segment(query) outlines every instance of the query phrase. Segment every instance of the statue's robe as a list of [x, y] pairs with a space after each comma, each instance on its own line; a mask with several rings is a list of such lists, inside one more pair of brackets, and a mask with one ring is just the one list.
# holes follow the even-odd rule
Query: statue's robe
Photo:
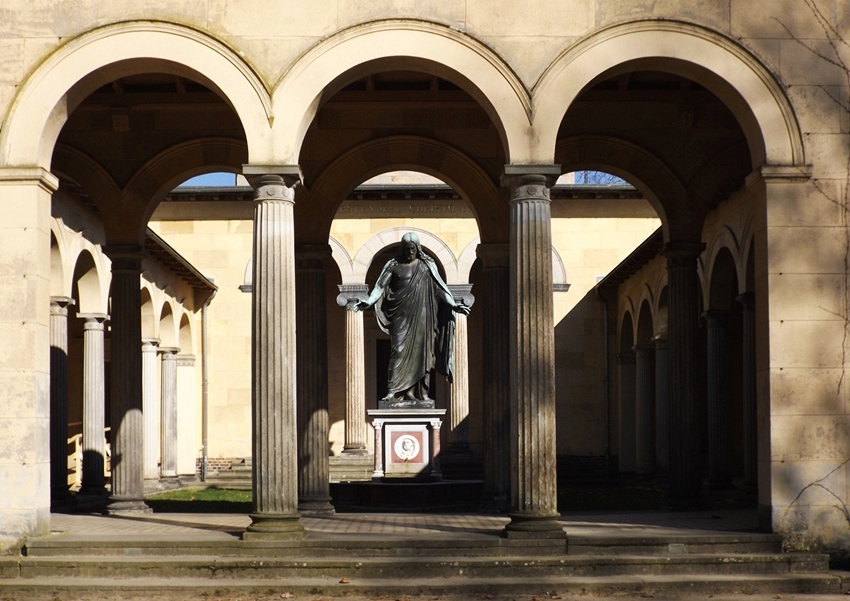
[[375, 314], [380, 328], [391, 337], [390, 346], [388, 392], [390, 396], [397, 396], [409, 389], [425, 378], [435, 369], [452, 381], [455, 318], [451, 307], [440, 299], [453, 296], [440, 277], [433, 259], [421, 258], [407, 286], [393, 293], [389, 284], [393, 269], [399, 262], [392, 258], [384, 267], [377, 281], [385, 286], [381, 298], [377, 301]]

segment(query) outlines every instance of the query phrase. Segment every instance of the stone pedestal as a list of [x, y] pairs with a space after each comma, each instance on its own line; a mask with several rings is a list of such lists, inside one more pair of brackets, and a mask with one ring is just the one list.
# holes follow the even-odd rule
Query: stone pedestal
[[367, 411], [375, 431], [375, 467], [372, 481], [395, 478], [425, 478], [433, 480], [442, 480], [440, 465], [440, 430], [446, 409], [380, 409]]

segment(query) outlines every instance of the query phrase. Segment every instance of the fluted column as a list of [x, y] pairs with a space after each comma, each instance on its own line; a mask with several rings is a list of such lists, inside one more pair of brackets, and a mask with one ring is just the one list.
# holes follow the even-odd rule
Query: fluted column
[[144, 463], [143, 468], [145, 480], [158, 480], [160, 473], [159, 464], [161, 445], [160, 441], [161, 431], [161, 417], [160, 388], [157, 376], [157, 360], [159, 339], [145, 338], [142, 342], [142, 396], [144, 427]]
[[757, 489], [757, 423], [756, 400], [756, 364], [755, 341], [754, 293], [749, 292], [736, 297], [742, 308], [742, 392], [743, 420], [744, 491], [753, 494]]
[[[469, 382], [468, 329], [467, 316], [461, 313], [455, 313], [455, 340], [453, 381], [450, 390], [449, 428], [447, 434], [447, 450], [449, 454], [469, 454]], [[474, 304], [474, 298], [471, 293], [472, 285], [450, 285], [449, 287], [456, 301], [470, 307]]]
[[330, 502], [329, 484], [328, 415], [327, 311], [325, 269], [331, 251], [329, 245], [299, 245], [296, 249], [296, 315], [298, 331], [296, 353], [297, 376], [298, 460], [298, 510], [303, 513], [318, 514], [333, 513], [334, 509]]
[[79, 318], [84, 319], [83, 350], [83, 415], [82, 448], [83, 452], [82, 471], [82, 485], [78, 497], [106, 497], [104, 472], [106, 453], [104, 430], [105, 422], [105, 381], [104, 340], [105, 322], [110, 317], [105, 314], [78, 314]]
[[51, 505], [56, 506], [68, 504], [70, 497], [67, 483], [68, 393], [68, 329], [67, 324], [68, 306], [75, 304], [74, 299], [67, 297], [51, 297], [50, 310], [50, 421]]
[[482, 509], [503, 512], [510, 510], [510, 448], [509, 351], [508, 323], [510, 318], [509, 305], [509, 244], [478, 244], [477, 255], [481, 262], [482, 286], [483, 290], [481, 307], [483, 318], [482, 338], [483, 384], [482, 420], [483, 424], [483, 469], [484, 473]]
[[175, 347], [160, 347], [159, 352], [161, 356], [161, 468], [160, 473], [162, 478], [174, 478], [177, 474], [176, 468], [177, 460], [177, 401], [176, 397], [177, 385], [177, 367], [176, 358], [180, 349]]
[[702, 243], [668, 243], [663, 252], [668, 262], [668, 321], [669, 359], [669, 395], [671, 408], [670, 441], [670, 483], [668, 505], [672, 508], [683, 509], [701, 506], [701, 473], [699, 444], [701, 423], [697, 411], [697, 389], [699, 298], [699, 288], [697, 272], [697, 259], [703, 249]]
[[559, 166], [517, 166], [507, 165], [504, 182], [511, 190], [509, 303], [512, 316], [509, 323], [510, 341], [510, 385], [512, 473], [511, 478], [511, 521], [505, 528], [505, 536], [566, 537], [565, 532], [558, 521], [557, 502], [554, 334], [551, 242], [551, 221], [549, 189], [561, 171]]
[[176, 385], [177, 411], [176, 416], [177, 430], [176, 434], [177, 446], [177, 460], [176, 467], [178, 476], [188, 475], [195, 476], [197, 468], [196, 462], [201, 444], [198, 434], [198, 405], [196, 396], [197, 386], [197, 381], [195, 365], [196, 356], [191, 354], [177, 354], [176, 359]]
[[656, 473], [666, 476], [669, 472], [670, 407], [669, 402], [669, 347], [667, 337], [659, 335], [654, 338], [655, 352], [655, 453]]
[[364, 285], [339, 285], [340, 293], [337, 298], [337, 304], [345, 308], [346, 365], [345, 370], [346, 400], [344, 446], [342, 453], [346, 455], [367, 455], [365, 385], [365, 357], [363, 312], [353, 310], [356, 303], [367, 298], [368, 286]]
[[635, 410], [636, 474], [643, 476], [650, 476], [654, 471], [655, 449], [654, 445], [655, 379], [654, 356], [654, 348], [651, 343], [635, 345]]
[[710, 310], [703, 314], [706, 321], [707, 331], [707, 394], [708, 416], [708, 484], [712, 489], [719, 490], [728, 488], [731, 482], [730, 467], [730, 449], [729, 428], [730, 418], [727, 337], [728, 311]]
[[633, 350], [629, 349], [618, 353], [619, 430], [619, 439], [618, 468], [621, 473], [634, 474], [636, 470], [636, 428], [635, 423], [636, 413], [635, 408], [636, 386], [636, 358]]
[[140, 277], [143, 254], [140, 246], [108, 246], [103, 249], [111, 260], [112, 283], [111, 288], [112, 309], [111, 318], [111, 385], [112, 491], [107, 508], [107, 513], [131, 513], [150, 512], [150, 508], [144, 503], [143, 483], [144, 427], [142, 409], [141, 328]]
[[301, 179], [297, 168], [246, 165], [242, 170], [255, 190], [253, 257], [252, 330], [252, 383], [253, 513], [244, 538], [301, 538], [304, 531], [297, 508], [298, 504], [296, 390], [296, 329], [294, 231], [294, 187]]

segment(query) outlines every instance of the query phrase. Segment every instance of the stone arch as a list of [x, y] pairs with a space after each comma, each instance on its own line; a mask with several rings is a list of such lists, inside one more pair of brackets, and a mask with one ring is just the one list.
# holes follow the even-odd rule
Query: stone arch
[[175, 318], [175, 314], [170, 302], [166, 299], [161, 308], [159, 320], [159, 333], [160, 343], [162, 347], [173, 347], [177, 346], [178, 337], [177, 334], [177, 323]]
[[402, 236], [408, 232], [413, 232], [418, 235], [422, 246], [428, 248], [433, 254], [435, 259], [442, 265], [446, 276], [445, 280], [448, 285], [463, 283], [467, 283], [459, 279], [458, 265], [453, 253], [447, 244], [441, 239], [430, 232], [420, 228], [400, 226], [386, 229], [375, 235], [366, 242], [356, 254], [354, 258], [350, 281], [346, 281], [345, 276], [343, 278], [343, 284], [361, 284], [365, 282], [367, 273], [375, 257], [384, 249], [389, 246], [400, 243]]
[[755, 291], [754, 270], [755, 237], [754, 230], [754, 219], [753, 214], [751, 211], [747, 216], [742, 227], [741, 240], [742, 247], [740, 253], [740, 293], [751, 292]]
[[73, 279], [74, 296], [77, 302], [77, 311], [81, 313], [105, 313], [102, 291], [101, 275], [94, 257], [89, 250], [84, 249], [78, 254], [75, 264]]
[[[634, 322], [635, 308], [631, 299], [627, 297], [621, 300], [618, 314], [618, 339], [620, 346], [619, 351], [622, 352], [626, 350], [630, 351], [635, 339]], [[631, 342], [627, 349], [622, 348], [626, 336]]]
[[140, 291], [141, 313], [141, 334], [142, 338], [153, 339], [157, 337], [158, 333], [158, 321], [155, 317], [154, 307], [150, 289], [148, 285], [144, 285]]
[[180, 349], [180, 353], [188, 355], [194, 354], [194, 334], [191, 321], [187, 312], [182, 312], [179, 323], [177, 345]]
[[654, 309], [655, 319], [655, 336], [662, 337], [666, 337], [668, 328], [668, 300], [666, 274], [664, 279], [661, 283], [658, 289], [658, 293], [656, 296], [656, 304]]
[[670, 224], [660, 197], [664, 196], [680, 204], [686, 199], [687, 193], [684, 185], [662, 160], [640, 147], [630, 142], [606, 136], [575, 136], [558, 141], [555, 151], [555, 159], [562, 167], [563, 173], [587, 169], [607, 172], [622, 178], [637, 188], [652, 206], [661, 219], [665, 242], [670, 240]]
[[729, 247], [724, 245], [720, 247], [712, 258], [711, 267], [707, 278], [707, 293], [703, 306], [710, 310], [729, 310], [732, 306], [732, 299], [737, 295], [739, 287], [738, 270], [733, 252]]
[[717, 231], [707, 246], [705, 253], [706, 261], [706, 283], [704, 294], [704, 307], [711, 307], [712, 282], [718, 257], [727, 250], [731, 256], [735, 272], [735, 294], [743, 290], [745, 276], [741, 259], [741, 242], [729, 226], [724, 226]]
[[55, 220], [51, 223], [50, 246], [50, 290], [51, 296], [69, 296], [66, 284], [64, 257], [65, 253], [60, 242], [62, 238], [61, 233], [61, 228], [55, 228]]
[[755, 57], [733, 40], [713, 31], [695, 25], [671, 21], [638, 21], [609, 27], [595, 33], [572, 46], [550, 65], [533, 89], [534, 129], [538, 136], [539, 160], [547, 162], [555, 147], [558, 126], [572, 103], [586, 86], [603, 73], [636, 68], [674, 73], [696, 81], [714, 93], [735, 115], [748, 141], [753, 169], [763, 164], [802, 165], [805, 161], [801, 132], [790, 103], [769, 69], [765, 68]]
[[650, 342], [653, 336], [655, 327], [655, 315], [653, 309], [656, 304], [652, 291], [649, 285], [645, 283], [641, 288], [639, 296], [636, 303], [637, 308], [637, 320], [635, 326], [635, 344], [645, 344]]
[[332, 220], [341, 202], [350, 191], [370, 177], [395, 170], [415, 170], [434, 176], [450, 185], [469, 205], [476, 217], [481, 238], [488, 241], [507, 241], [508, 230], [507, 211], [504, 204], [499, 202], [499, 191], [496, 185], [479, 165], [470, 158], [453, 147], [438, 141], [414, 136], [389, 136], [367, 142], [343, 154], [326, 167], [309, 189], [309, 202], [296, 203], [296, 236], [304, 237], [304, 242], [319, 242], [328, 240]]
[[341, 283], [345, 284], [350, 283], [363, 283], [361, 282], [355, 282], [352, 277], [354, 269], [354, 264], [349, 254], [342, 244], [333, 237], [329, 237], [328, 242], [331, 248], [333, 259], [337, 265], [342, 279]]
[[119, 200], [121, 196], [121, 190], [109, 173], [96, 161], [86, 154], [76, 149], [63, 144], [58, 144], [53, 155], [52, 171], [58, 175], [69, 173], [74, 173], [74, 184], [79, 186], [89, 201], [96, 206], [100, 215], [108, 214], [111, 205]]
[[515, 73], [490, 49], [473, 38], [454, 29], [428, 22], [411, 20], [387, 20], [357, 25], [342, 31], [322, 41], [307, 52], [285, 73], [273, 92], [274, 113], [279, 116], [274, 123], [276, 147], [275, 156], [284, 157], [292, 164], [297, 164], [302, 142], [323, 98], [341, 88], [349, 81], [381, 70], [402, 68], [420, 70], [452, 81], [466, 90], [487, 112], [500, 133], [507, 163], [532, 163], [527, 131], [530, 124], [530, 103], [528, 93]]
[[22, 87], [0, 131], [0, 163], [13, 166], [50, 165], [50, 159], [57, 137], [68, 116], [79, 102], [98, 87], [117, 77], [141, 72], [162, 71], [182, 75], [201, 82], [222, 96], [231, 106], [241, 121], [248, 145], [258, 156], [267, 157], [271, 133], [269, 124], [273, 117], [270, 97], [260, 79], [234, 51], [218, 41], [199, 31], [173, 23], [144, 21], [113, 24], [82, 34], [62, 46], [33, 72]]
[[122, 195], [122, 205], [127, 206], [137, 206], [141, 211], [138, 235], [141, 240], [150, 217], [161, 200], [172, 190], [188, 178], [214, 171], [240, 173], [242, 167], [248, 160], [248, 150], [244, 142], [228, 138], [201, 138], [188, 141], [174, 146], [156, 155], [137, 171], [126, 185]]

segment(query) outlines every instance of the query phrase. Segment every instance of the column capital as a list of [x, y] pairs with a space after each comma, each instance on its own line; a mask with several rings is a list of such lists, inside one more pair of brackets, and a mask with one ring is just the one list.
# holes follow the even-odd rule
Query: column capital
[[367, 298], [368, 296], [368, 286], [365, 284], [342, 284], [338, 286], [340, 293], [336, 298], [338, 306], [351, 310], [356, 303]]
[[73, 298], [64, 296], [50, 296], [50, 309], [51, 315], [56, 315], [58, 316], [67, 315], [67, 308], [76, 304], [76, 302]]
[[701, 242], [667, 242], [662, 248], [661, 254], [667, 258], [669, 263], [679, 265], [689, 264], [695, 261], [704, 250], [706, 245]]
[[157, 347], [161, 342], [159, 338], [142, 338], [141, 340], [143, 349], [146, 346], [153, 347]]
[[329, 244], [297, 244], [295, 247], [295, 266], [296, 270], [319, 270], [324, 271], [328, 260], [332, 255], [332, 251]]
[[479, 243], [476, 249], [476, 255], [482, 262], [483, 269], [503, 267], [507, 268], [509, 264], [510, 252], [510, 245], [506, 243]]
[[709, 325], [720, 324], [728, 318], [729, 314], [729, 310], [721, 309], [710, 309], [703, 312], [702, 316], [706, 321]]
[[196, 359], [196, 355], [192, 354], [178, 354], [175, 356], [177, 363], [177, 367], [191, 367], [195, 365]]
[[85, 320], [84, 329], [101, 330], [104, 328], [104, 323], [111, 317], [107, 314], [101, 313], [77, 313], [77, 318]]
[[471, 284], [450, 284], [448, 287], [456, 303], [457, 302], [461, 302], [468, 307], [472, 307], [475, 301], [475, 297], [471, 292], [473, 285]]
[[41, 167], [5, 167], [0, 169], [0, 183], [10, 182], [13, 183], [22, 183], [31, 182], [36, 184], [51, 194], [57, 190], [59, 186], [59, 179], [49, 171]]
[[653, 343], [656, 349], [666, 350], [669, 346], [669, 340], [665, 334], [658, 334], [653, 339]]
[[[505, 166], [501, 181], [502, 186], [515, 190], [526, 187], [538, 188], [542, 185], [546, 190], [546, 192], [526, 190], [520, 195], [534, 197], [544, 193], [548, 199], [548, 189], [554, 185], [561, 173], [561, 165], [553, 164], [537, 164], [517, 165], [509, 164]], [[511, 195], [516, 198], [516, 193]]]
[[163, 355], [163, 359], [176, 359], [177, 354], [179, 353], [180, 349], [179, 347], [159, 347], [157, 350], [159, 354]]
[[243, 169], [243, 174], [255, 191], [255, 201], [262, 201], [279, 200], [294, 202], [294, 188], [303, 181], [303, 175], [299, 165], [258, 165], [244, 164]]
[[111, 261], [111, 271], [114, 273], [118, 271], [130, 271], [141, 272], [141, 263], [148, 255], [141, 245], [122, 244], [102, 246], [103, 251]]
[[755, 293], [749, 291], [739, 295], [734, 298], [742, 306], [744, 310], [753, 310], [755, 301]]

